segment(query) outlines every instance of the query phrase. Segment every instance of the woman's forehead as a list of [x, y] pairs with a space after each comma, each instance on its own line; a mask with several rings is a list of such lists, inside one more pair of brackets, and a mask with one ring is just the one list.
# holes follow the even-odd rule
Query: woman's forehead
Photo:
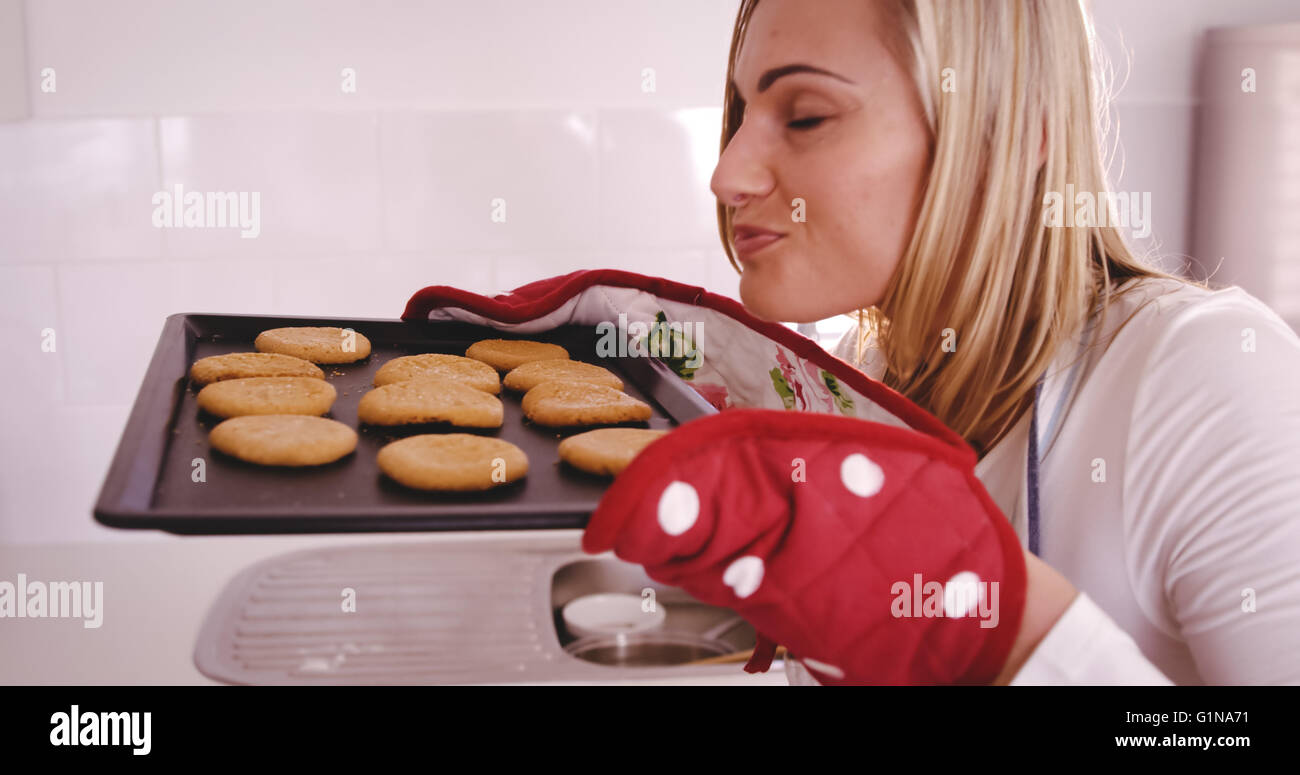
[[761, 0], [750, 20], [737, 58], [734, 81], [749, 98], [763, 91], [783, 75], [804, 71], [820, 71], [840, 76], [840, 80], [855, 83], [865, 82], [873, 71], [880, 66], [880, 57], [885, 53], [875, 27], [879, 22], [870, 0], [818, 0], [814, 3], [803, 0]]

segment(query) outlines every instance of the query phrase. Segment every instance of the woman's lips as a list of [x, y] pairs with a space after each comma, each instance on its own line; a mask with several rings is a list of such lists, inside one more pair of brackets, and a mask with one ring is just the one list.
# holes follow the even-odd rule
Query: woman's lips
[[766, 233], [740, 238], [734, 241], [734, 247], [740, 259], [747, 259], [752, 257], [758, 252], [781, 239], [785, 235], [770, 233]]

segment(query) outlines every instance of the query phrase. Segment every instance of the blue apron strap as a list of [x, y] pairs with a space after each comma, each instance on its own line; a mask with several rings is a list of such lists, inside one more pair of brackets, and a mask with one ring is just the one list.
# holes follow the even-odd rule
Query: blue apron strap
[[1038, 479], [1039, 469], [1037, 410], [1043, 382], [1041, 376], [1035, 387], [1033, 404], [1031, 406], [1031, 423], [1029, 433], [1027, 461], [1027, 494], [1028, 548], [1035, 556], [1039, 555], [1040, 536]]

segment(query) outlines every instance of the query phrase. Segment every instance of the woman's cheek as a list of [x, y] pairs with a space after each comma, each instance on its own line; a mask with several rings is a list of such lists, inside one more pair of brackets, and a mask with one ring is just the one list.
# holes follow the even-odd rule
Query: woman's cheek
[[883, 287], [904, 252], [910, 233], [911, 192], [907, 181], [889, 177], [872, 177], [852, 200], [857, 202], [857, 217], [844, 224], [840, 255], [854, 257], [861, 271], [869, 272], [873, 275], [884, 275], [886, 279], [879, 284]]

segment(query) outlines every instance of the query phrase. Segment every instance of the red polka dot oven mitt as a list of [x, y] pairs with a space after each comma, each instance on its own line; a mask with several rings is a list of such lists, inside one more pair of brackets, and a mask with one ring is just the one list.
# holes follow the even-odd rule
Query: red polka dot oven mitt
[[[754, 626], [760, 638], [746, 671], [766, 671], [780, 643], [823, 684], [981, 684], [993, 681], [1004, 665], [1023, 616], [1026, 573], [1022, 550], [1014, 530], [974, 474], [976, 456], [964, 440], [919, 407], [786, 327], [754, 319], [736, 301], [664, 279], [611, 270], [596, 270], [549, 278], [492, 299], [441, 285], [422, 289], [409, 302], [403, 319], [458, 320], [524, 333], [570, 324], [613, 324], [628, 338], [620, 352], [649, 355], [705, 397], [720, 412], [686, 423], [648, 446], [611, 485], [586, 527], [582, 548], [643, 565], [651, 579], [681, 588], [703, 602], [732, 609]], [[644, 347], [647, 338], [671, 324], [685, 336], [685, 352], [654, 353]]]
[[923, 684], [988, 683], [1002, 670], [1019, 623], [1024, 595], [1024, 561], [1016, 534], [975, 477], [970, 456], [918, 432], [849, 418], [739, 409], [689, 422], [646, 448], [611, 486], [589, 523], [582, 544], [587, 552], [611, 550], [622, 559], [644, 565], [651, 579], [682, 588], [703, 602], [734, 609], [764, 637], [748, 670], [765, 669], [775, 643], [784, 644], [821, 683]]

